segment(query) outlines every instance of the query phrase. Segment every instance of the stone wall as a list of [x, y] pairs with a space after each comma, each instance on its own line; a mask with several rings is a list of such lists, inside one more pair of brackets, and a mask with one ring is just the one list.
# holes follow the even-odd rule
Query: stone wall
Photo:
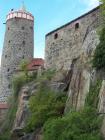
[[7, 20], [6, 26], [6, 30], [5, 34], [3, 50], [2, 54], [1, 67], [1, 80], [2, 82], [0, 86], [1, 86], [1, 92], [0, 101], [1, 101], [5, 102], [7, 97], [11, 94], [11, 79], [14, 72], [19, 66], [21, 61], [25, 59], [26, 60], [31, 60], [33, 58], [34, 46], [34, 22], [31, 20], [24, 19], [20, 18], [15, 18]]
[[[89, 34], [89, 39], [93, 40], [96, 36], [96, 31], [100, 24], [101, 19], [100, 16], [99, 7], [96, 8], [82, 16], [59, 28], [51, 32], [46, 35], [46, 39], [45, 58], [45, 64], [46, 68], [50, 68], [65, 69], [70, 69], [70, 68], [72, 61], [80, 57], [83, 52], [87, 50], [88, 55], [91, 51], [89, 48], [89, 46], [93, 49], [91, 46], [92, 46], [92, 41], [89, 40], [87, 41], [86, 47], [82, 47], [84, 44], [84, 43], [88, 36]], [[95, 44], [93, 47], [96, 46], [97, 42], [97, 40]], [[93, 30], [93, 34], [92, 31], [91, 34], [90, 36], [90, 31], [91, 31]], [[88, 50], [87, 49], [87, 48], [85, 48], [88, 47]]]

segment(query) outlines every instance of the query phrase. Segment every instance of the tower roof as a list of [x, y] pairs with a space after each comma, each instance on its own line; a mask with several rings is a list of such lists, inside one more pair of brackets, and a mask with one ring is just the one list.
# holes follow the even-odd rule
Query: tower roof
[[15, 18], [19, 18], [26, 19], [34, 21], [34, 16], [30, 13], [27, 11], [26, 12], [26, 8], [23, 1], [21, 8], [19, 10], [15, 11], [12, 9], [11, 11], [7, 16], [7, 20]]
[[24, 2], [23, 0], [22, 5], [20, 9], [22, 11], [26, 12], [26, 8]]

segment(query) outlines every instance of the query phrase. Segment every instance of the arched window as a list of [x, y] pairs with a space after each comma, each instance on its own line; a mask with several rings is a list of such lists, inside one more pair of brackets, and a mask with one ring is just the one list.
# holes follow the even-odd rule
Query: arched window
[[75, 30], [79, 28], [79, 23], [76, 23], [75, 26]]
[[7, 71], [8, 72], [11, 70], [8, 68]]
[[54, 39], [57, 39], [58, 38], [58, 34], [56, 33], [55, 32]]

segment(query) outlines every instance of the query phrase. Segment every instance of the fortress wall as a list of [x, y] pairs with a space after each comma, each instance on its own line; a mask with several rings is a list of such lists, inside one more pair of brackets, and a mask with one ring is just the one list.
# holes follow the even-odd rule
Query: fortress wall
[[61, 69], [61, 68], [65, 69], [69, 69], [72, 62], [72, 60], [77, 58], [82, 54], [83, 50], [82, 46], [87, 36], [92, 30], [96, 30], [99, 26], [100, 22], [100, 17], [99, 6], [88, 13], [82, 16], [67, 24], [51, 32], [46, 35], [46, 40], [45, 57], [45, 64], [47, 69], [50, 68], [54, 68]]

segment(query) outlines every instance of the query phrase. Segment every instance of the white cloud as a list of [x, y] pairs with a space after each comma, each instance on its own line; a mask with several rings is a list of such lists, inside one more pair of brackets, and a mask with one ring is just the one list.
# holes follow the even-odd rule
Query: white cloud
[[87, 5], [88, 9], [91, 9], [99, 5], [99, 0], [79, 0], [86, 5]]

